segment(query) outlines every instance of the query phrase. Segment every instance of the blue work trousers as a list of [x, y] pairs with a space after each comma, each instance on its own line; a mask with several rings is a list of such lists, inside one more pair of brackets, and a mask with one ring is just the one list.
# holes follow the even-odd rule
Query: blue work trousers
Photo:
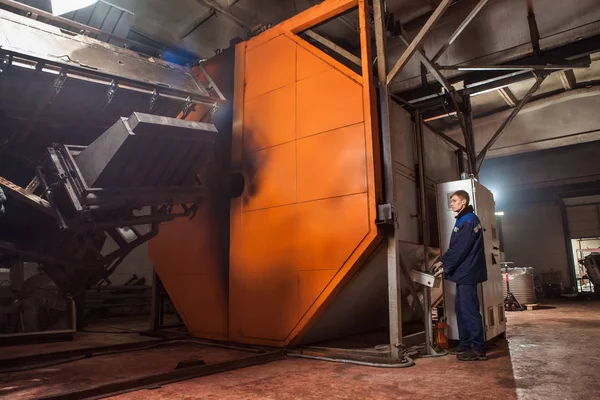
[[477, 284], [456, 284], [455, 312], [456, 311], [460, 343], [459, 348], [463, 350], [473, 349], [481, 353], [485, 354], [485, 344], [483, 326], [477, 291]]

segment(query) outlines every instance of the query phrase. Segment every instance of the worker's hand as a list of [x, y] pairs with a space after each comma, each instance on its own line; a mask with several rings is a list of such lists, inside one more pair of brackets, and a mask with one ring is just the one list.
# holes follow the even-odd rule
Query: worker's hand
[[436, 278], [437, 278], [443, 275], [444, 271], [443, 267], [441, 268], [440, 268], [436, 271], [435, 271], [433, 275], [435, 279]]
[[431, 268], [431, 272], [435, 277], [440, 276], [441, 273], [443, 273], [443, 262], [441, 261], [437, 261], [439, 262], [434, 263]]

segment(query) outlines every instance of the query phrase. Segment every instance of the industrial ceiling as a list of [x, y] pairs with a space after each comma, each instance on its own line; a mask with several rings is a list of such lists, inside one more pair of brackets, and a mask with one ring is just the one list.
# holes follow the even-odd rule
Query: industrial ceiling
[[[595, 0], [582, 0], [575, 2], [551, 2], [540, 0], [457, 0], [431, 30], [422, 47], [425, 54], [432, 58], [475, 6], [483, 5], [479, 12], [458, 38], [436, 62], [441, 66], [472, 65], [533, 64], [571, 63], [590, 57], [584, 68], [551, 71], [531, 98], [529, 104], [490, 151], [489, 156], [500, 156], [598, 140], [600, 118], [596, 112], [599, 99], [596, 85], [600, 77], [600, 11]], [[180, 0], [177, 7], [159, 0], [142, 1], [128, 0], [121, 5], [131, 7], [135, 14], [131, 30], [147, 38], [191, 51], [202, 57], [210, 57], [220, 49], [228, 47], [231, 39], [238, 37], [245, 39], [260, 27], [279, 22], [319, 2], [300, 0], [279, 1], [271, 0]], [[467, 86], [477, 86], [482, 82], [502, 82], [484, 87], [472, 95], [472, 104], [476, 141], [482, 146], [535, 83], [535, 77], [527, 70], [489, 71], [470, 71], [442, 70], [443, 75], [458, 89]], [[431, 126], [462, 142], [460, 129], [440, 86], [431, 74], [424, 74], [418, 59], [414, 57], [393, 83], [392, 90], [400, 98], [420, 108]], [[418, 32], [439, 2], [435, 0], [388, 0], [387, 9], [409, 38]], [[317, 33], [356, 55], [358, 47], [358, 26], [356, 14], [352, 12], [314, 29]], [[389, 66], [393, 65], [406, 46], [398, 36], [388, 33]], [[533, 20], [537, 33], [531, 30]]]
[[[422, 46], [423, 53], [431, 59], [475, 8], [477, 14], [441, 56], [435, 60], [443, 75], [459, 91], [464, 87], [471, 94], [475, 136], [478, 150], [489, 140], [507, 116], [517, 107], [537, 80], [530, 70], [460, 70], [464, 66], [569, 64], [582, 63], [584, 68], [544, 71], [549, 73], [507, 130], [488, 152], [488, 157], [501, 156], [599, 140], [600, 117], [596, 111], [600, 98], [597, 83], [600, 79], [600, 11], [595, 0], [580, 0], [576, 2], [550, 2], [542, 0], [456, 0], [430, 31]], [[201, 59], [209, 58], [230, 45], [235, 38], [247, 39], [259, 31], [284, 20], [320, 2], [313, 0], [181, 0], [168, 2], [160, 0], [101, 0], [87, 12], [73, 13], [65, 17], [92, 24], [94, 18], [86, 18], [93, 8], [95, 13], [113, 7], [133, 13], [127, 37], [151, 46], [163, 47]], [[464, 144], [459, 125], [451, 103], [435, 78], [414, 56], [390, 85], [397, 101], [421, 109], [428, 126]], [[393, 19], [388, 32], [388, 63], [391, 67], [406, 48], [400, 33], [409, 40], [416, 35], [440, 2], [436, 0], [388, 0], [387, 5], [388, 18]], [[312, 29], [318, 34], [343, 49], [356, 65], [359, 52], [358, 18], [355, 10]], [[20, 0], [30, 5], [49, 10], [49, 0]], [[106, 31], [108, 16], [95, 27]]]

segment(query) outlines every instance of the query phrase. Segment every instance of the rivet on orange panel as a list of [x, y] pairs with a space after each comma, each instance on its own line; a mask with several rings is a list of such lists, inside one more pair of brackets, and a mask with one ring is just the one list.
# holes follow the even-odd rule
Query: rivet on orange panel
[[244, 118], [243, 138], [244, 150], [249, 152], [255, 151], [291, 141], [295, 139], [295, 85], [293, 84], [272, 91], [262, 95], [246, 101], [245, 107]]
[[296, 202], [296, 142], [290, 142], [246, 155], [246, 160], [244, 168], [244, 173], [246, 180], [246, 186], [244, 192], [244, 201], [243, 206], [245, 211], [280, 206]]
[[360, 123], [354, 125], [319, 134], [298, 140], [297, 145], [297, 160], [298, 202], [359, 193], [367, 191], [367, 178], [366, 151], [364, 124]]
[[294, 83], [296, 75], [296, 44], [291, 40], [283, 35], [281, 35], [261, 45], [246, 51], [245, 67], [246, 69], [246, 79], [245, 98], [248, 100], [281, 87], [289, 85]]
[[360, 85], [337, 70], [329, 70], [297, 82], [297, 137], [299, 138], [355, 124], [364, 121], [362, 90]]
[[302, 203], [298, 204], [298, 261], [297, 265], [299, 270], [312, 270], [339, 269], [369, 232], [369, 226], [367, 193]]

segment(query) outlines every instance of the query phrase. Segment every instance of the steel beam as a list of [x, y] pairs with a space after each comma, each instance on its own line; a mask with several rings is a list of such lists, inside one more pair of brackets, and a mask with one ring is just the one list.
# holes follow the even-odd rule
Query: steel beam
[[421, 45], [429, 32], [434, 25], [443, 15], [453, 1], [454, 0], [442, 0], [439, 5], [416, 36], [388, 74], [386, 81], [388, 85], [392, 83], [395, 78], [406, 65], [410, 59]]
[[561, 65], [563, 64], [519, 65], [476, 65], [454, 66], [439, 66], [439, 70], [460, 71], [483, 71], [524, 70], [535, 71], [552, 70], [556, 71], [572, 69], [580, 69], [589, 68], [590, 64], [589, 62], [581, 62], [583, 63], [567, 64]]
[[515, 107], [518, 101], [512, 91], [507, 87], [502, 87], [504, 88], [500, 88], [497, 90], [500, 95], [507, 104], [511, 107]]
[[[450, 144], [454, 146], [458, 149], [462, 151], [467, 152], [467, 151], [466, 147], [461, 144], [442, 132], [439, 131], [429, 124], [428, 124], [424, 122], [424, 126], [438, 136]], [[453, 114], [456, 115], [456, 113]]]
[[565, 90], [572, 90], [575, 88], [577, 81], [576, 83], [576, 78], [573, 70], [564, 70], [558, 72], [558, 75]]
[[[474, 174], [475, 168], [475, 160], [476, 158], [474, 141], [472, 133], [472, 126], [471, 122], [472, 118], [470, 110], [470, 96], [463, 96], [461, 100], [455, 92], [450, 93], [450, 98], [457, 115], [458, 121], [464, 137], [466, 150], [469, 162], [470, 172]], [[468, 110], [465, 114], [465, 104]]]
[[210, 8], [223, 15], [232, 21], [241, 28], [247, 33], [249, 33], [252, 31], [252, 27], [241, 19], [232, 13], [226, 8], [221, 5], [217, 2], [212, 0], [195, 0], [200, 3], [206, 7]]
[[435, 63], [448, 48], [452, 44], [481, 10], [489, 0], [480, 0], [480, 1], [463, 21], [450, 37], [448, 41], [444, 44], [432, 59], [431, 61]]
[[500, 127], [483, 148], [477, 157], [476, 170], [474, 170], [478, 173], [484, 161], [488, 151], [514, 119], [520, 111], [527, 103], [533, 95], [540, 87], [542, 83], [548, 75], [546, 74], [536, 75], [536, 81], [524, 97], [520, 100], [506, 120], [502, 124]]
[[532, 0], [527, 0], [527, 7], [528, 13], [527, 17], [529, 26], [530, 35], [533, 51], [537, 55], [541, 54], [540, 41], [540, 35], [535, 15], [533, 8], [533, 4]]
[[312, 39], [335, 52], [353, 63], [361, 67], [361, 59], [343, 48], [337, 45], [328, 39], [309, 29], [305, 31], [305, 34]]
[[396, 199], [394, 178], [393, 137], [390, 126], [390, 95], [387, 80], [385, 21], [385, 9], [384, 0], [374, 0], [373, 5], [377, 59], [378, 82], [379, 86], [380, 124], [382, 143], [382, 152], [384, 183], [384, 202], [391, 206], [393, 215], [387, 236], [387, 274], [388, 280], [390, 355], [392, 359], [398, 360], [402, 359], [402, 295], [401, 291], [402, 283], [402, 272], [400, 268], [397, 235], [397, 227], [394, 221]]
[[[455, 90], [452, 86], [448, 81], [441, 73], [431, 60], [426, 56], [422, 50], [416, 49], [415, 55], [419, 60], [442, 86], [447, 92], [452, 92]], [[404, 34], [399, 37], [405, 44], [405, 45], [409, 46], [409, 43]]]
[[[414, 114], [414, 125], [416, 140], [416, 146], [418, 162], [419, 205], [419, 209], [423, 247], [423, 271], [426, 271], [428, 266], [428, 249], [430, 240], [429, 235], [428, 209], [426, 195], [426, 179], [425, 156], [425, 150], [422, 119], [420, 111], [416, 110]], [[425, 328], [425, 354], [430, 355], [436, 354], [432, 346], [432, 334], [433, 330], [432, 323], [431, 298], [431, 292], [429, 287], [425, 286], [423, 296], [423, 317]], [[417, 297], [414, 301], [419, 301]]]
[[54, 212], [53, 214], [52, 208], [49, 202], [36, 195], [29, 191], [0, 176], [0, 187], [4, 188], [7, 194], [8, 194], [16, 200], [26, 203], [31, 205], [50, 216], [54, 217]]

